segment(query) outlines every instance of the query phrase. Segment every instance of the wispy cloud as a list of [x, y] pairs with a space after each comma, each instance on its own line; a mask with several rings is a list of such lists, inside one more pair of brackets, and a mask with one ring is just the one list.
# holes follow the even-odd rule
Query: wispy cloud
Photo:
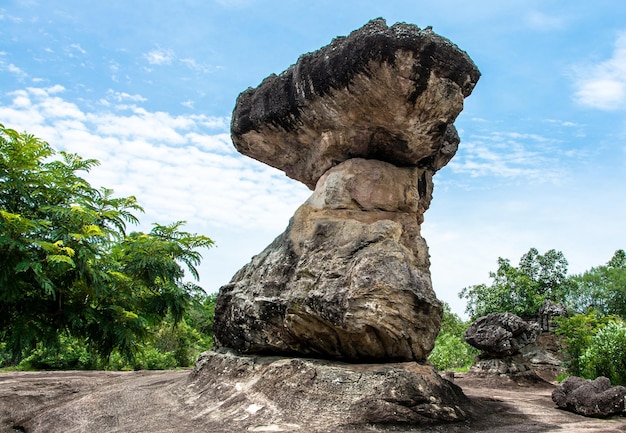
[[6, 14], [6, 10], [0, 9], [0, 21], [5, 20], [7, 20], [14, 23], [22, 23], [24, 20], [20, 17], [14, 15]]
[[148, 61], [149, 64], [156, 65], [169, 65], [177, 58], [173, 50], [158, 47], [144, 54], [144, 58]]
[[190, 69], [196, 72], [201, 73], [211, 73], [216, 71], [219, 67], [214, 66], [206, 64], [199, 63], [195, 60], [191, 58], [180, 59], [181, 64], [182, 63]]
[[75, 57], [77, 52], [81, 54], [86, 56], [87, 52], [87, 51], [81, 47], [79, 43], [75, 43], [70, 45], [66, 48], [66, 54], [70, 57]]
[[626, 31], [623, 31], [618, 37], [615, 43], [615, 47], [612, 57], [595, 65], [577, 66], [575, 69], [575, 77], [574, 82], [576, 88], [574, 96], [575, 100], [582, 105], [603, 110], [614, 110], [626, 108]]
[[16, 75], [19, 79], [25, 78], [29, 75], [28, 74], [20, 68], [16, 66], [13, 64], [8, 64], [6, 67], [7, 70], [12, 73]]
[[[199, 62], [193, 58], [185, 57], [187, 58], [179, 58], [173, 50], [159, 47], [144, 54], [143, 56], [149, 64], [158, 66], [178, 64], [179, 65], [183, 65], [187, 68], [197, 73], [204, 74], [212, 73], [220, 69], [222, 67]], [[151, 68], [148, 67], [144, 70], [151, 72]]]
[[520, 181], [534, 183], [558, 183], [562, 181], [565, 175], [563, 166], [558, 160], [564, 153], [559, 140], [532, 133], [506, 132], [493, 131], [480, 135], [476, 134], [464, 139], [461, 148], [449, 165], [453, 172], [476, 178], [482, 177], [495, 179], [500, 182], [507, 181]]
[[8, 63], [5, 59], [8, 54], [4, 51], [0, 51], [0, 71], [5, 70], [15, 75], [19, 80], [23, 80], [24, 78], [29, 77], [27, 73], [13, 63]]
[[146, 102], [148, 99], [138, 94], [134, 94], [132, 95], [125, 92], [119, 92], [112, 89], [108, 89], [106, 96], [106, 101], [125, 102], [125, 101], [138, 102]]

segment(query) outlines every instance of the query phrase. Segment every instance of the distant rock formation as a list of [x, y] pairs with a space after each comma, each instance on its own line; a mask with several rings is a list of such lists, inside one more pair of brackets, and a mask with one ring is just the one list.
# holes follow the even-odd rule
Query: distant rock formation
[[521, 355], [520, 350], [534, 343], [542, 332], [539, 324], [532, 322], [527, 322], [516, 315], [509, 313], [492, 313], [475, 320], [467, 329], [465, 335], [466, 342], [482, 351], [470, 369], [469, 374], [490, 376], [495, 375], [503, 375], [523, 377], [532, 381], [538, 381], [543, 380], [534, 373], [528, 361]]
[[519, 353], [520, 349], [530, 344], [535, 342], [541, 333], [541, 328], [536, 322], [528, 322], [511, 313], [492, 313], [478, 319], [469, 325], [465, 333], [465, 339], [467, 343], [490, 355], [497, 356], [513, 355]]
[[442, 308], [432, 289], [427, 245], [420, 233], [420, 224], [432, 198], [432, 175], [452, 158], [460, 141], [452, 123], [463, 108], [463, 99], [471, 93], [480, 75], [470, 58], [445, 38], [407, 23], [389, 27], [379, 18], [346, 37], [338, 38], [318, 51], [303, 56], [282, 74], [269, 76], [256, 89], [248, 89], [239, 96], [232, 118], [232, 136], [235, 147], [242, 153], [277, 168], [315, 190], [312, 196], [297, 210], [286, 231], [233, 277], [232, 281], [221, 289], [216, 303], [215, 344], [249, 354], [301, 355], [355, 362], [424, 361], [431, 350], [441, 322]]
[[570, 376], [563, 381], [552, 393], [552, 399], [558, 407], [582, 415], [592, 417], [607, 417], [607, 416], [624, 414], [626, 393], [626, 388], [622, 386], [611, 386], [610, 380], [605, 377], [599, 377], [594, 380], [587, 380], [574, 376]]

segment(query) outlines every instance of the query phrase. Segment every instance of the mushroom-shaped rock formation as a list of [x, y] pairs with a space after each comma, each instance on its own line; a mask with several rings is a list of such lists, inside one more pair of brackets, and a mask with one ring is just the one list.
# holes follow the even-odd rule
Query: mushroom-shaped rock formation
[[443, 308], [433, 292], [430, 278], [428, 248], [419, 230], [432, 196], [432, 175], [454, 155], [459, 139], [452, 124], [481, 74], [464, 51], [431, 31], [403, 23], [388, 27], [381, 18], [315, 52], [301, 57], [296, 64], [278, 76], [270, 76], [257, 88], [241, 93], [233, 113], [232, 138], [238, 151], [284, 171], [316, 191], [296, 212], [285, 232], [234, 276], [230, 283], [221, 288], [217, 299], [214, 327], [216, 347], [231, 348], [246, 354], [294, 354], [352, 361], [403, 361], [424, 360], [431, 351], [440, 325]]
[[500, 356], [513, 355], [518, 353], [520, 349], [536, 341], [541, 332], [540, 326], [534, 322], [528, 322], [513, 314], [509, 313], [491, 313], [476, 320], [468, 327], [465, 333], [465, 338], [467, 343], [493, 356]]
[[231, 127], [233, 142], [238, 151], [283, 171], [289, 176], [314, 189], [318, 179], [331, 167], [351, 158], [358, 157], [381, 160], [399, 166], [425, 167], [434, 172], [445, 165], [455, 154], [460, 139], [452, 123], [463, 108], [463, 99], [471, 93], [481, 74], [467, 54], [446, 39], [428, 30], [420, 30], [417, 26], [401, 23], [388, 27], [383, 19], [376, 19], [345, 37], [337, 38], [329, 45], [315, 52], [301, 56], [297, 63], [279, 75], [271, 75], [256, 88], [247, 90], [240, 95], [233, 113]]

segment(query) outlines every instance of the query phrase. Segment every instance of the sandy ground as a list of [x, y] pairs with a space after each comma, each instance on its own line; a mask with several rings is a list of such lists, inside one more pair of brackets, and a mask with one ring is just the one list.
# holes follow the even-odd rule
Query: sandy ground
[[[0, 373], [0, 432], [177, 432], [230, 431], [225, 427], [221, 430], [207, 430], [200, 413], [208, 409], [185, 406], [185, 392], [189, 371], [117, 372], [70, 371], [66, 372], [18, 372]], [[468, 377], [458, 377], [454, 380], [475, 403], [478, 410], [476, 419], [466, 423], [436, 427], [389, 427], [385, 429], [373, 427], [362, 431], [425, 432], [491, 432], [496, 433], [547, 432], [626, 432], [626, 417], [614, 417], [610, 419], [597, 419], [587, 418], [557, 409], [551, 399], [553, 384], [519, 384], [498, 380], [484, 380]], [[93, 407], [93, 411], [85, 413], [84, 407]], [[334, 431], [359, 432], [355, 429], [340, 430]], [[289, 431], [285, 430], [251, 430], [256, 431]], [[72, 410], [76, 406], [83, 410]]]

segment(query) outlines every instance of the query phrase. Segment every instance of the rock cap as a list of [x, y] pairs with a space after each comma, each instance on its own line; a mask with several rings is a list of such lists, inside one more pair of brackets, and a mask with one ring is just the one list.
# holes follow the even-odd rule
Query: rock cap
[[318, 179], [331, 167], [351, 158], [358, 157], [381, 160], [399, 166], [431, 167], [435, 171], [444, 166], [456, 152], [460, 140], [453, 123], [463, 106], [463, 98], [469, 96], [481, 75], [468, 55], [447, 39], [436, 34], [429, 28], [423, 30], [412, 24], [398, 23], [389, 27], [381, 17], [371, 21], [346, 37], [339, 37], [317, 51], [301, 56], [297, 62], [279, 75], [270, 75], [256, 88], [250, 88], [239, 95], [232, 117], [231, 130], [233, 143], [239, 152], [279, 169], [313, 189]]
[[473, 322], [466, 330], [465, 337], [467, 343], [491, 355], [501, 356], [512, 355], [518, 353], [520, 349], [536, 341], [541, 332], [540, 326], [534, 322], [527, 322], [516, 315], [508, 313], [492, 313], [482, 317]]

